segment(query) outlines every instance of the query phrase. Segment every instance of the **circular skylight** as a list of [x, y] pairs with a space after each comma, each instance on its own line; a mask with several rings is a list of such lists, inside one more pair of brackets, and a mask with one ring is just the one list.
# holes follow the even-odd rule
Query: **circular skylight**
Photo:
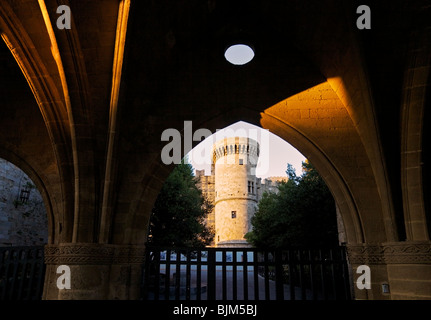
[[237, 44], [229, 47], [225, 52], [225, 57], [227, 61], [234, 65], [244, 65], [251, 61], [254, 57], [254, 53], [253, 49], [249, 46], [244, 44]]

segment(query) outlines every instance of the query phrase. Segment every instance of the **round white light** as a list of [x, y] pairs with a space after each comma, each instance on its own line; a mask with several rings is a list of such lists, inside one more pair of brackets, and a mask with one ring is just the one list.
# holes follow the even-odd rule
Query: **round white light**
[[253, 49], [249, 46], [244, 44], [237, 44], [229, 47], [225, 52], [225, 57], [227, 61], [234, 65], [244, 65], [251, 61], [254, 57], [254, 53]]

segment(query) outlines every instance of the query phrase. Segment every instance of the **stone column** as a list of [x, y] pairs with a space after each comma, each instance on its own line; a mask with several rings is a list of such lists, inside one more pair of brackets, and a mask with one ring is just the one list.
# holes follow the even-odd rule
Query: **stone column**
[[[375, 300], [386, 299], [431, 299], [431, 241], [407, 241], [405, 242], [390, 242], [378, 244], [363, 244], [347, 245], [348, 258], [352, 268], [353, 278], [353, 284], [355, 299], [371, 299]], [[361, 275], [355, 272], [359, 265], [369, 265], [371, 273], [371, 289], [365, 289], [359, 290], [356, 285], [356, 279]], [[389, 291], [385, 293], [383, 290], [383, 285]]]
[[[45, 246], [45, 255], [46, 271], [44, 287], [43, 299], [50, 300], [76, 300], [111, 299], [132, 300], [139, 299], [142, 270], [145, 254], [145, 246], [84, 243], [64, 243], [62, 244]], [[61, 265], [67, 265], [70, 269], [70, 289], [59, 289], [57, 286], [57, 280], [61, 275], [61, 273], [57, 274], [57, 268]]]

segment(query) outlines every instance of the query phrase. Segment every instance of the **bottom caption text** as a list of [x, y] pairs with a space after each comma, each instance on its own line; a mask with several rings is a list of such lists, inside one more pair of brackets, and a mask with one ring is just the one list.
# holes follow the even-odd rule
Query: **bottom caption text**
[[173, 312], [174, 315], [196, 315], [202, 317], [204, 317], [209, 314], [216, 314], [220, 316], [239, 315], [247, 315], [255, 317], [257, 314], [257, 305], [249, 304], [245, 304], [223, 305], [219, 304], [216, 308], [213, 308], [205, 306], [188, 306], [181, 304], [178, 306], [174, 307]]

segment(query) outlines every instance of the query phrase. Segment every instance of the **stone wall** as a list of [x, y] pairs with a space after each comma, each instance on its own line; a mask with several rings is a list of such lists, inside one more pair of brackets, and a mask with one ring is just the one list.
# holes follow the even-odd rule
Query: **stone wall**
[[287, 176], [285, 177], [270, 177], [263, 179], [257, 178], [257, 197], [259, 202], [265, 192], [270, 193], [278, 193], [278, 189], [281, 182], [283, 181], [287, 182], [288, 178]]
[[[42, 245], [47, 243], [48, 231], [47, 216], [42, 197], [31, 180], [24, 172], [14, 165], [6, 160], [0, 159], [0, 246], [12, 246]], [[28, 199], [25, 195], [28, 194]]]
[[208, 215], [206, 219], [206, 223], [208, 227], [215, 229], [215, 206], [214, 208], [215, 200], [215, 175], [205, 176], [205, 170], [196, 170], [196, 177], [197, 181], [196, 185], [202, 192], [206, 199], [213, 204], [213, 209]]

